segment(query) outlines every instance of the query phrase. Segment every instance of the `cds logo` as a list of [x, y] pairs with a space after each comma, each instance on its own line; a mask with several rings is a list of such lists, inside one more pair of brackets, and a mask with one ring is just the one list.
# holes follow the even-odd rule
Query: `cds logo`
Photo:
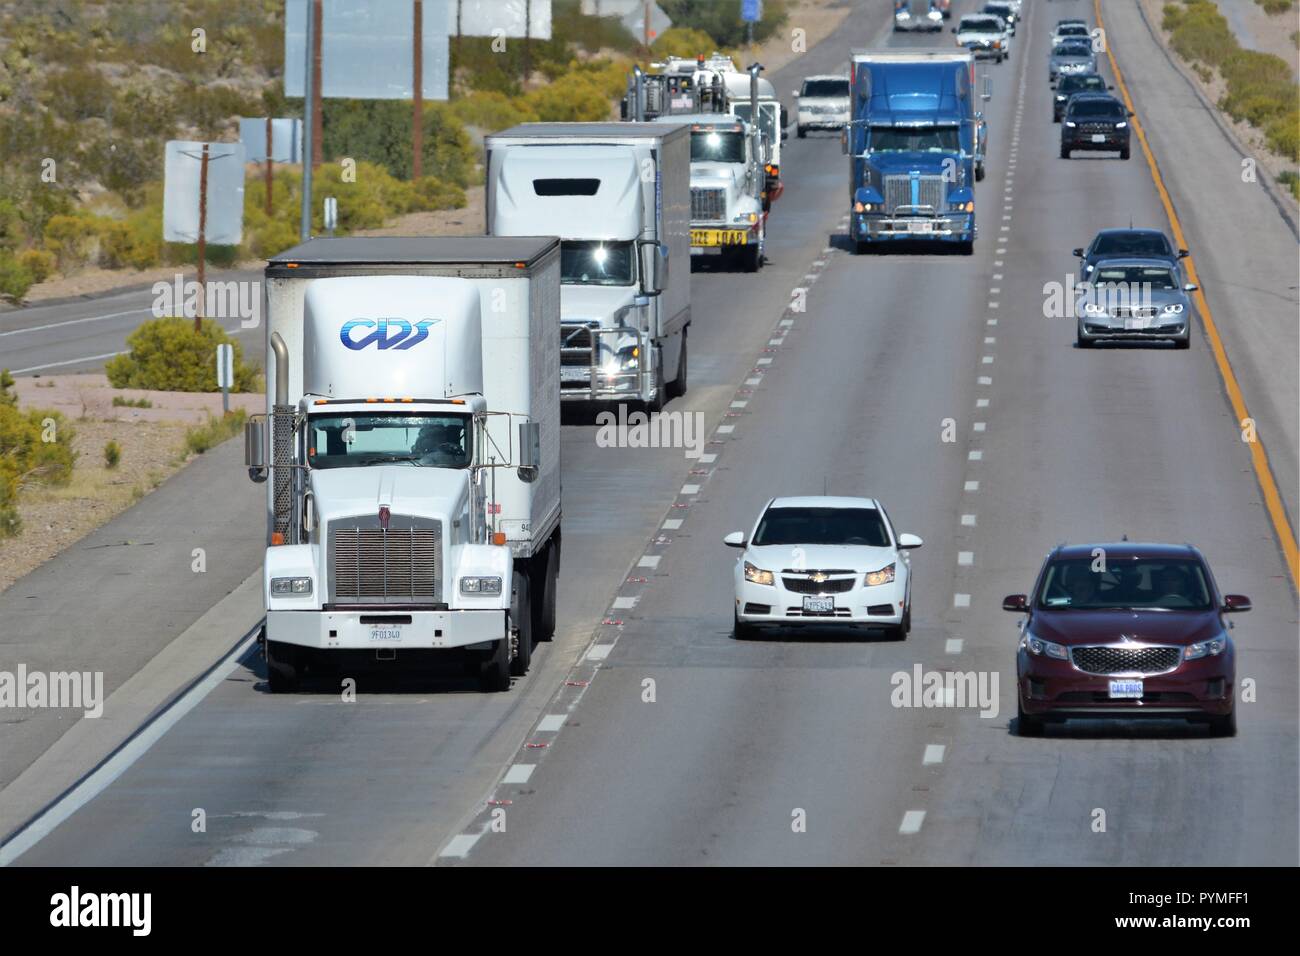
[[[441, 320], [427, 319], [413, 324], [401, 318], [381, 318], [376, 320], [363, 319], [353, 320], [344, 324], [340, 331], [340, 338], [343, 345], [351, 350], [360, 350], [375, 344], [379, 350], [385, 350], [394, 348], [402, 350], [411, 348], [428, 338], [428, 329]], [[358, 339], [353, 337], [353, 329], [366, 328], [374, 330]]]

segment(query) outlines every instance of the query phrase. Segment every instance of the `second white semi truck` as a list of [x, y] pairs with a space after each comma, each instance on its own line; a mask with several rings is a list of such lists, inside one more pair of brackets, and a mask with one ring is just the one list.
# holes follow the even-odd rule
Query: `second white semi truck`
[[398, 667], [456, 653], [487, 690], [503, 690], [529, 667], [534, 642], [554, 633], [561, 538], [559, 351], [560, 248], [556, 238], [381, 238], [315, 238], [272, 259], [266, 268], [268, 416], [249, 423], [245, 459], [254, 480], [268, 480], [264, 643], [271, 691], [292, 690], [305, 672], [336, 671], [344, 664]]
[[690, 188], [691, 164], [689, 128], [675, 123], [537, 123], [518, 126], [486, 138], [486, 228], [493, 236], [558, 235], [561, 240], [561, 318], [553, 333], [562, 344], [559, 391], [565, 401], [637, 401], [653, 411], [687, 390], [687, 339], [690, 322]]

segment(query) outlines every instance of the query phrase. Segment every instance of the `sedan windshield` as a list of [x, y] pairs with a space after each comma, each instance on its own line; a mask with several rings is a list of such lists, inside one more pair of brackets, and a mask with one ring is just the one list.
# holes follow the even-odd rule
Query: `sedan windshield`
[[984, 33], [994, 33], [999, 34], [1003, 32], [1000, 19], [992, 17], [981, 17], [977, 18], [963, 18], [960, 23], [959, 32]]
[[567, 240], [561, 242], [561, 283], [576, 285], [625, 286], [635, 283], [635, 250], [633, 241], [573, 241]]
[[353, 467], [396, 463], [447, 468], [468, 468], [472, 454], [472, 433], [470, 416], [462, 414], [430, 414], [355, 413], [316, 415], [309, 419], [307, 456], [310, 467], [319, 469]]
[[871, 127], [870, 149], [879, 152], [955, 152], [960, 149], [959, 130], [955, 127], [902, 128], [896, 127]]
[[1063, 77], [1058, 85], [1058, 94], [1067, 94], [1084, 91], [1098, 90], [1104, 92], [1106, 88], [1105, 82], [1099, 75], [1080, 75]]
[[1058, 44], [1053, 50], [1053, 56], [1058, 57], [1090, 57], [1092, 52], [1089, 46], [1083, 43], [1066, 43], [1064, 44]]
[[1098, 610], [1124, 608], [1204, 611], [1212, 608], [1211, 593], [1203, 567], [1198, 561], [1181, 559], [1143, 559], [1106, 562], [1098, 558], [1087, 558], [1054, 561], [1046, 569], [1037, 607], [1050, 610]]
[[755, 534], [752, 544], [756, 546], [777, 545], [860, 545], [876, 547], [887, 547], [891, 544], [888, 532], [879, 511], [868, 508], [780, 507], [769, 509], [764, 515]]
[[1171, 255], [1172, 251], [1166, 237], [1161, 233], [1117, 233], [1101, 235], [1096, 240], [1091, 253], [1095, 256], [1157, 256], [1162, 257]]
[[808, 98], [817, 97], [847, 97], [849, 93], [848, 80], [810, 80], [804, 82], [801, 95]]
[[1156, 290], [1172, 290], [1178, 288], [1178, 284], [1171, 270], [1167, 268], [1139, 266], [1103, 266], [1096, 270], [1094, 282], [1099, 285], [1124, 285], [1130, 287], [1144, 286]]
[[739, 164], [745, 162], [745, 148], [743, 132], [708, 131], [693, 131], [691, 139], [691, 160]]
[[1057, 37], [1086, 37], [1090, 35], [1086, 25], [1077, 24], [1059, 26], [1056, 33]]

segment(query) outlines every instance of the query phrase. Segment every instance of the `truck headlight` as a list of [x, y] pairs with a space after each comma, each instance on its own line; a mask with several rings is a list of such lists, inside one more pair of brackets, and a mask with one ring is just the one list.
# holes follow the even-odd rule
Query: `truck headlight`
[[1069, 656], [1064, 646], [1037, 637], [1030, 632], [1026, 631], [1021, 644], [1029, 653], [1035, 656], [1046, 656], [1061, 660], [1068, 660]]
[[502, 580], [500, 576], [467, 576], [460, 579], [459, 589], [462, 594], [490, 595], [497, 595], [501, 594]]
[[742, 223], [746, 222], [752, 224], [757, 222], [758, 218], [758, 214], [753, 212], [737, 215], [733, 221]]
[[760, 569], [749, 561], [745, 561], [743, 567], [745, 580], [757, 584], [769, 586], [774, 586], [774, 575], [772, 571], [764, 570]]
[[271, 579], [271, 595], [311, 595], [313, 590], [312, 577], [277, 577]]
[[866, 573], [864, 577], [864, 586], [877, 586], [894, 582], [896, 570], [896, 563], [891, 563], [885, 567], [876, 571]]
[[1210, 640], [1193, 644], [1187, 647], [1184, 657], [1185, 660], [1193, 660], [1209, 656], [1217, 656], [1225, 650], [1227, 645], [1227, 634], [1222, 634]]
[[633, 371], [639, 369], [639, 346], [634, 345], [618, 349], [613, 356], [603, 363], [601, 369], [602, 373], [606, 375], [614, 375], [624, 371]]

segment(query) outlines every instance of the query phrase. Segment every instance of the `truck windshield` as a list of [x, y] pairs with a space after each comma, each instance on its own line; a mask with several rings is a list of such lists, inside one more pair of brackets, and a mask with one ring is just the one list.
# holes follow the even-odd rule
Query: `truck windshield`
[[630, 241], [613, 242], [605, 241], [566, 241], [561, 242], [561, 283], [568, 284], [614, 286], [626, 286], [635, 283], [635, 252], [634, 243]]
[[441, 468], [468, 468], [472, 458], [472, 432], [470, 416], [463, 414], [447, 414], [367, 412], [363, 413], [315, 415], [309, 419], [307, 456], [310, 467], [319, 469], [369, 466], [398, 463]]
[[809, 80], [804, 82], [801, 96], [806, 98], [819, 97], [847, 97], [849, 93], [848, 80]]
[[[777, 142], [776, 136], [777, 118], [777, 104], [760, 102], [759, 106], [760, 114], [760, 126], [769, 143]], [[749, 123], [752, 110], [750, 104], [746, 103], [736, 103], [733, 108], [735, 115]]]
[[693, 131], [691, 138], [691, 160], [738, 164], [745, 163], [745, 148], [743, 132]]
[[960, 141], [958, 127], [899, 128], [895, 127], [871, 127], [870, 150], [878, 152], [956, 152], [960, 150]]

